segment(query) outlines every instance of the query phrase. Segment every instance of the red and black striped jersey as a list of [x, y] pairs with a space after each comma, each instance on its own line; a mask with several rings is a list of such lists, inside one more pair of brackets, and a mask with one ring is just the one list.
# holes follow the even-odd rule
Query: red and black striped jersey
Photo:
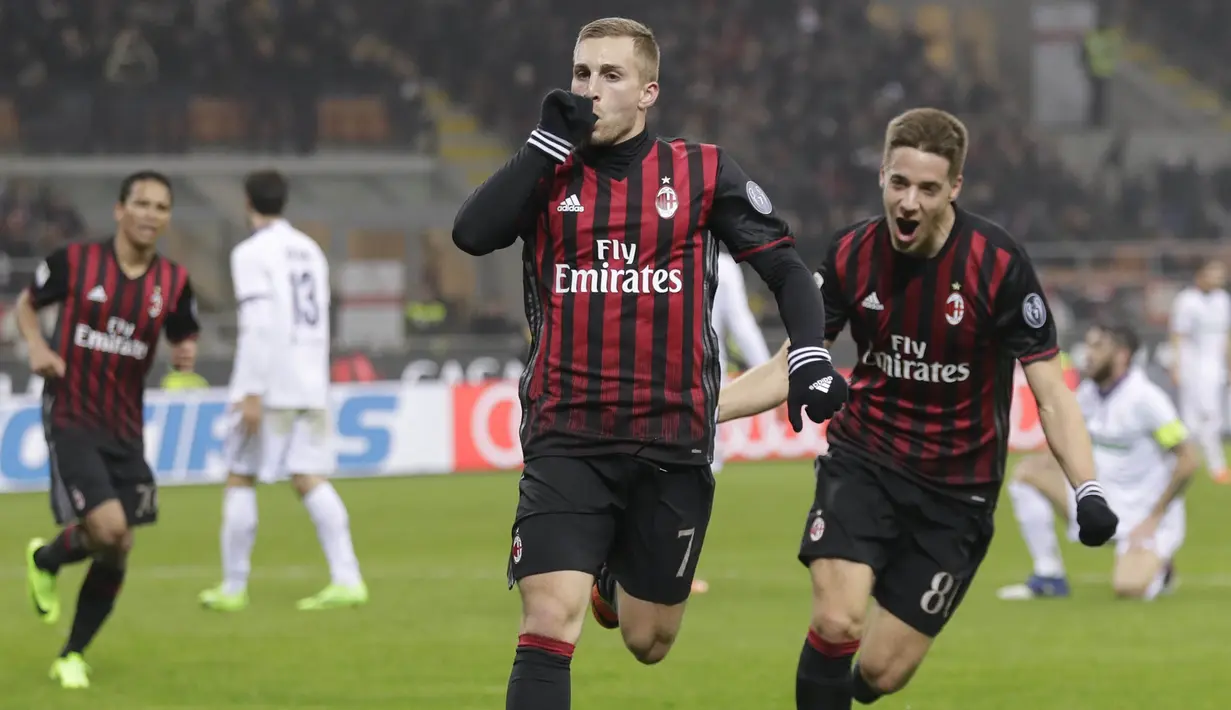
[[530, 358], [520, 384], [523, 417], [521, 431], [523, 455], [629, 453], [668, 463], [705, 464], [712, 458], [720, 377], [717, 340], [710, 320], [717, 284], [718, 240], [724, 243], [737, 260], [794, 243], [788, 225], [777, 216], [768, 197], [721, 148], [714, 145], [647, 137], [621, 177], [592, 166], [577, 152], [542, 181], [522, 229], [525, 309], [531, 332]]
[[950, 236], [938, 255], [926, 260], [894, 251], [886, 220], [878, 217], [841, 230], [830, 245], [825, 263], [817, 272], [826, 310], [826, 339], [833, 341], [848, 324], [859, 358], [850, 377], [851, 394], [848, 406], [832, 419], [828, 428], [829, 442], [938, 487], [985, 499], [998, 491], [1006, 463], [1015, 361], [1026, 364], [1058, 355], [1056, 327], [1033, 265], [1021, 248], [1003, 228], [982, 217], [955, 207], [957, 216]]
[[161, 333], [174, 343], [196, 336], [199, 330], [194, 297], [186, 268], [157, 255], [144, 274], [135, 278], [127, 277], [119, 266], [112, 239], [102, 242], [71, 244], [52, 253], [37, 269], [28, 293], [36, 309], [59, 303], [61, 309], [51, 345], [67, 365], [63, 378], [46, 381], [44, 388], [44, 414], [47, 425], [103, 430], [123, 441], [140, 441], [143, 435], [145, 379], [153, 361]]

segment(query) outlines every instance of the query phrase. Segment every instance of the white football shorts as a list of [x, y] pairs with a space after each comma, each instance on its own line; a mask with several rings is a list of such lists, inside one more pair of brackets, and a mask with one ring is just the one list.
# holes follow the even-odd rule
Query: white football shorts
[[335, 453], [332, 447], [328, 413], [324, 410], [288, 409], [266, 409], [259, 432], [249, 438], [240, 429], [240, 413], [236, 411], [230, 412], [224, 450], [229, 473], [251, 477], [265, 483], [286, 480], [291, 474], [328, 475], [336, 469]]

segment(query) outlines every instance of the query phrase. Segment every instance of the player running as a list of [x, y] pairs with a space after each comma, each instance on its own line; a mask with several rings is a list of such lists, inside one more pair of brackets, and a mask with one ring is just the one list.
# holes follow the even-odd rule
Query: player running
[[1226, 401], [1228, 358], [1231, 353], [1227, 343], [1231, 335], [1231, 299], [1225, 289], [1225, 268], [1220, 261], [1211, 260], [1203, 265], [1196, 274], [1193, 284], [1180, 292], [1174, 300], [1170, 325], [1173, 356], [1172, 378], [1178, 389], [1178, 397], [1183, 419], [1202, 448], [1210, 475], [1218, 483], [1231, 483], [1222, 443], [1222, 428]]
[[[144, 383], [163, 332], [172, 344], [172, 366], [185, 371], [194, 367], [199, 326], [188, 271], [156, 253], [156, 242], [170, 221], [173, 201], [170, 181], [159, 173], [145, 171], [124, 178], [114, 210], [117, 229], [113, 240], [72, 244], [54, 252], [37, 268], [33, 284], [17, 299], [17, 325], [28, 346], [31, 370], [44, 377], [43, 419], [49, 454], [51, 502], [56, 522], [64, 528], [52, 542], [32, 539], [27, 549], [28, 589], [36, 611], [47, 624], [54, 624], [61, 614], [56, 577], [62, 566], [93, 558], [81, 587], [69, 636], [49, 675], [66, 689], [88, 688], [90, 671], [82, 655], [112, 610], [124, 580], [135, 528], [155, 523], [158, 516], [157, 484], [144, 455]], [[42, 336], [37, 310], [55, 304], [62, 307], [51, 344]]]
[[846, 401], [846, 383], [834, 370], [823, 344], [823, 306], [810, 274], [793, 249], [793, 237], [760, 187], [718, 146], [656, 137], [645, 129], [646, 114], [658, 98], [659, 47], [648, 27], [623, 18], [592, 21], [579, 32], [572, 63], [572, 93], [556, 89], [543, 100], [540, 122], [525, 147], [470, 196], [455, 219], [454, 242], [469, 254], [483, 255], [522, 240], [526, 310], [532, 333], [531, 356], [521, 383], [523, 472], [508, 564], [509, 585], [518, 584], [523, 613], [506, 701], [507, 710], [561, 710], [570, 706], [570, 662], [592, 596], [596, 618], [606, 627], [620, 627], [626, 647], [644, 664], [662, 661], [677, 636], [710, 516], [714, 484], [711, 467], [719, 384], [718, 347], [710, 322], [717, 284], [717, 243], [724, 242], [738, 261], [747, 260], [774, 292], [791, 339], [790, 412], [798, 431], [803, 404], [814, 421], [824, 421]]
[[[1033, 267], [1023, 251], [1002, 228], [957, 206], [968, 142], [966, 127], [953, 115], [934, 109], [914, 109], [894, 118], [888, 126], [880, 177], [886, 214], [839, 231], [818, 274], [827, 314], [826, 339], [831, 343], [848, 323], [860, 357], [851, 375], [851, 403], [828, 424], [829, 453], [816, 459], [816, 497], [804, 527], [799, 559], [810, 568], [813, 592], [812, 620], [797, 668], [796, 705], [799, 710], [849, 709], [852, 698], [864, 704], [903, 688], [962, 599], [991, 541], [993, 512], [1004, 472], [1014, 366], [1020, 361], [1037, 400], [1044, 432], [1077, 494], [1077, 515], [1084, 544], [1103, 545], [1116, 530], [1116, 519], [1095, 479], [1090, 440], [1058, 361], [1055, 329]], [[788, 393], [783, 372], [789, 361], [782, 351], [773, 360], [739, 378], [721, 393], [720, 421], [752, 415], [778, 406]], [[877, 600], [881, 611], [868, 619], [868, 596]]]
[[301, 611], [365, 605], [369, 597], [353, 547], [347, 509], [327, 477], [334, 467], [328, 411], [330, 376], [330, 274], [327, 258], [317, 243], [282, 217], [288, 198], [288, 183], [279, 172], [261, 171], [250, 174], [245, 181], [249, 218], [254, 233], [235, 247], [231, 255], [231, 269], [238, 309], [239, 333], [230, 389], [233, 422], [225, 444], [229, 472], [224, 494], [221, 537], [222, 585], [202, 592], [198, 598], [207, 609], [236, 612], [248, 606], [247, 586], [258, 521], [255, 481], [269, 482], [290, 478], [314, 524], [330, 570], [331, 583], [318, 594], [297, 602]]
[[[1139, 338], [1131, 328], [1121, 325], [1096, 325], [1086, 333], [1086, 379], [1078, 386], [1077, 395], [1093, 441], [1097, 475], [1120, 518], [1116, 539], [1116, 559], [1112, 584], [1118, 597], [1151, 600], [1165, 589], [1170, 580], [1171, 561], [1185, 538], [1185, 511], [1182, 495], [1200, 464], [1199, 456], [1167, 395], [1140, 369], [1132, 365], [1132, 358], [1139, 346]], [[1069, 590], [1055, 530], [1053, 508], [1070, 521], [1073, 515], [1073, 494], [1064, 484], [1054, 459], [1045, 455], [1022, 460], [1007, 488], [1023, 535], [1034, 563], [1034, 572], [1025, 583], [1002, 588], [997, 595], [1004, 600], [1068, 596]]]

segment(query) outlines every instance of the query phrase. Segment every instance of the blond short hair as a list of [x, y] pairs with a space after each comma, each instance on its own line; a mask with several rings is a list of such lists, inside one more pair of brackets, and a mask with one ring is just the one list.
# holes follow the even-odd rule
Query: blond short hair
[[628, 37], [633, 40], [635, 55], [641, 64], [640, 71], [641, 77], [645, 83], [656, 82], [658, 78], [660, 59], [660, 48], [651, 29], [644, 24], [627, 18], [612, 17], [595, 20], [585, 25], [578, 34], [577, 44], [587, 39]]
[[968, 132], [966, 126], [953, 114], [934, 108], [917, 108], [905, 112], [891, 120], [886, 131], [884, 151], [884, 161], [888, 161], [889, 154], [896, 148], [912, 148], [945, 158], [950, 162], [949, 177], [952, 182], [962, 173], [968, 149]]

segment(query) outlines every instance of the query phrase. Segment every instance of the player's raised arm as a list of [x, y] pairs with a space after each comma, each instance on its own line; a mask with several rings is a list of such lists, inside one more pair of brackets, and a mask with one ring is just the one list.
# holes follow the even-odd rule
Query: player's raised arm
[[828, 351], [824, 346], [825, 310], [813, 277], [796, 252], [789, 226], [775, 214], [771, 201], [762, 189], [750, 179], [732, 158], [720, 151], [719, 155], [713, 205], [707, 225], [714, 235], [725, 243], [736, 261], [750, 263], [774, 294], [791, 344], [787, 353], [788, 391], [788, 415], [795, 431], [802, 431], [801, 409], [807, 408], [809, 419], [819, 423], [827, 420], [846, 403], [847, 383], [833, 368]]
[[1081, 542], [1089, 546], [1101, 546], [1114, 535], [1119, 520], [1107, 504], [1101, 486], [1096, 479], [1092, 443], [1077, 399], [1065, 380], [1060, 361], [1055, 324], [1033, 267], [1024, 254], [1016, 254], [1010, 263], [996, 298], [998, 340], [1022, 365], [1029, 385], [1037, 401], [1040, 421], [1049, 446], [1076, 493]]
[[555, 167], [567, 161], [574, 148], [582, 144], [589, 136], [595, 122], [591, 99], [560, 90], [554, 90], [544, 98], [539, 126], [531, 133], [526, 144], [506, 163], [473, 192], [462, 205], [455, 218], [452, 236], [454, 243], [468, 254], [480, 256], [511, 246], [532, 224], [541, 207], [537, 194], [541, 182], [552, 174]]
[[68, 294], [69, 268], [67, 249], [61, 248], [50, 255], [37, 267], [32, 284], [20, 294], [16, 307], [16, 320], [19, 332], [27, 345], [31, 370], [43, 377], [59, 377], [64, 375], [65, 364], [62, 358], [51, 349], [43, 334], [37, 311], [44, 307], [64, 301]]

